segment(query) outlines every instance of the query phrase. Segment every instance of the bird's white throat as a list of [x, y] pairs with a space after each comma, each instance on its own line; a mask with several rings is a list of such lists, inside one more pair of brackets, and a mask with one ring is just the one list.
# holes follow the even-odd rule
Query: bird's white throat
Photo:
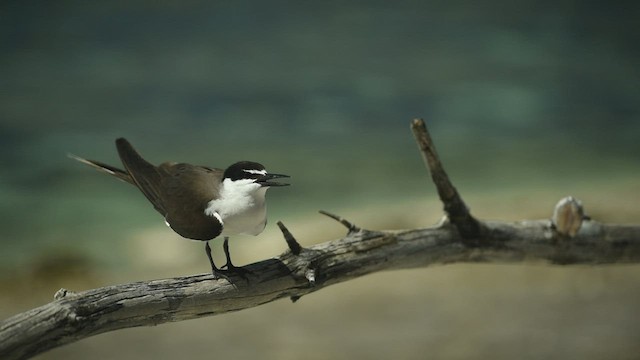
[[223, 224], [223, 234], [244, 234], [257, 235], [262, 232], [266, 224], [266, 209], [265, 198], [267, 187], [263, 187], [250, 179], [244, 179], [233, 181], [229, 179], [225, 179], [222, 183], [219, 190], [219, 197], [210, 201], [205, 210], [206, 215], [215, 217], [222, 220]]

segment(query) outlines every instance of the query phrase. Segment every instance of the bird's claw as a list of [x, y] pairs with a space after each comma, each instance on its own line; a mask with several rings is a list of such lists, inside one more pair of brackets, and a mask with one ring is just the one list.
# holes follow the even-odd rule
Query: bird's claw
[[228, 262], [220, 268], [226, 273], [229, 274], [234, 274], [239, 276], [248, 281], [248, 275], [252, 275], [256, 274], [252, 271], [243, 267], [238, 267], [229, 262]]

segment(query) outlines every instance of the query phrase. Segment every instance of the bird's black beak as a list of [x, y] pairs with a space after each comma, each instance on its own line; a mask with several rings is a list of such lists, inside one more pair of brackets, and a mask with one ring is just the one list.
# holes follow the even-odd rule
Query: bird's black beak
[[256, 183], [261, 184], [259, 185], [267, 187], [270, 186], [287, 186], [291, 184], [286, 183], [282, 183], [270, 180], [281, 178], [289, 178], [289, 175], [268, 173], [264, 175], [257, 178]]

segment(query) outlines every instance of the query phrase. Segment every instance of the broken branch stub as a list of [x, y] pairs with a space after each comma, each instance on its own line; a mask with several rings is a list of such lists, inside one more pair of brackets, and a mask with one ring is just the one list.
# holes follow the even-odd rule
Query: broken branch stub
[[444, 169], [423, 119], [414, 119], [411, 125], [411, 127], [425, 163], [430, 172], [432, 180], [436, 186], [440, 199], [444, 205], [444, 210], [450, 221], [457, 229], [467, 245], [480, 245], [484, 229], [481, 223], [473, 217], [457, 190], [453, 185]]

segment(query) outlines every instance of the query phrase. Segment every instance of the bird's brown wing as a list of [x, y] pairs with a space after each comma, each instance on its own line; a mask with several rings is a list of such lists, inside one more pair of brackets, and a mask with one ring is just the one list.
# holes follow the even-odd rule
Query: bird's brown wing
[[182, 163], [163, 163], [157, 169], [161, 176], [161, 194], [162, 200], [165, 205], [166, 214], [165, 218], [173, 230], [184, 237], [201, 240], [208, 240], [214, 238], [222, 232], [222, 224], [215, 217], [204, 214], [209, 201], [216, 199], [224, 170], [203, 167]]
[[223, 224], [214, 217], [204, 214], [208, 202], [216, 198], [223, 174], [223, 170], [181, 163], [166, 162], [157, 167], [143, 159], [128, 141], [122, 137], [116, 140], [117, 149], [125, 170], [120, 169], [97, 161], [89, 160], [69, 154], [69, 157], [88, 165], [98, 170], [109, 174], [138, 187], [158, 212], [162, 214], [171, 228], [183, 237], [200, 240], [209, 240], [218, 236], [222, 231]]
[[166, 209], [162, 197], [162, 192], [161, 185], [162, 179], [157, 167], [144, 160], [127, 140], [123, 138], [116, 139], [116, 146], [121, 160], [126, 170], [135, 184], [152, 204], [157, 211], [166, 217]]

